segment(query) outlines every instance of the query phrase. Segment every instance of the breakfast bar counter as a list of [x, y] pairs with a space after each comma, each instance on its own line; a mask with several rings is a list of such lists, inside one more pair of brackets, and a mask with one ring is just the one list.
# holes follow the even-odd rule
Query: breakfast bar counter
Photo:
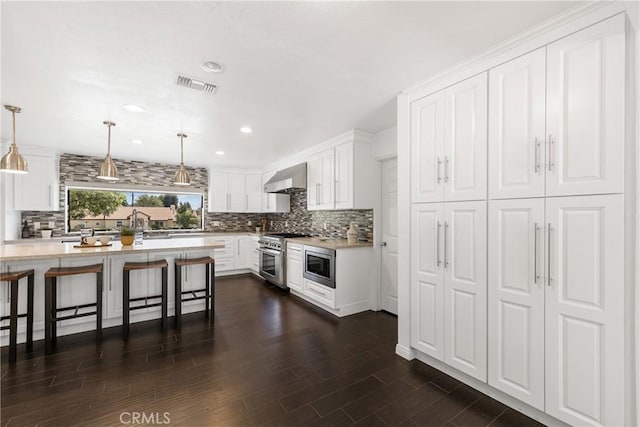
[[48, 242], [42, 240], [33, 243], [15, 244], [0, 244], [0, 262], [41, 259], [77, 257], [136, 254], [141, 253], [193, 250], [219, 249], [225, 247], [214, 237], [197, 238], [148, 239], [139, 245], [124, 246], [118, 241], [112, 241], [110, 246], [97, 245], [92, 247], [77, 248], [78, 243], [62, 243], [54, 241]]

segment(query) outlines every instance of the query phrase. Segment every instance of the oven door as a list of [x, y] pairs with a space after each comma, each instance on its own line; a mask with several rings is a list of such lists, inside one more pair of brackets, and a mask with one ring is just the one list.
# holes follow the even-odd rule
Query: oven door
[[303, 277], [311, 280], [315, 282], [331, 288], [335, 288], [335, 251], [329, 249], [306, 246], [304, 248], [304, 270]]
[[262, 277], [271, 282], [279, 286], [284, 286], [283, 280], [282, 257], [282, 253], [283, 252], [267, 248], [258, 247], [259, 257], [259, 272]]

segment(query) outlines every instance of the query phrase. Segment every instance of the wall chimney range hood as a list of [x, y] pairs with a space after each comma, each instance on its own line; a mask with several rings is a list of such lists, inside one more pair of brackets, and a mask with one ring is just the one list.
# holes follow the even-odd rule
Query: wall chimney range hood
[[307, 163], [302, 163], [291, 167], [277, 171], [275, 175], [264, 185], [264, 193], [287, 193], [306, 190], [307, 184]]

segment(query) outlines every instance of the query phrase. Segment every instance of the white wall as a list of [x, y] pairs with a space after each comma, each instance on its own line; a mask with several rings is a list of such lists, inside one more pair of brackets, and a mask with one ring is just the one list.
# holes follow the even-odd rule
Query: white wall
[[373, 136], [372, 143], [373, 158], [378, 160], [392, 158], [397, 156], [397, 127], [393, 126], [377, 133]]

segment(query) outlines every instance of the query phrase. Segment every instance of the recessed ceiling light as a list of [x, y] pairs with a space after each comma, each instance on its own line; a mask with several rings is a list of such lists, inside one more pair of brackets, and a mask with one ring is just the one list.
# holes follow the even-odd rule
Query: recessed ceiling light
[[132, 112], [143, 112], [145, 111], [144, 108], [138, 105], [132, 104], [126, 104], [121, 107], [127, 111]]
[[215, 154], [220, 155], [224, 155], [224, 151], [216, 151]]
[[129, 141], [131, 142], [131, 143], [139, 145], [143, 144], [143, 141], [138, 139], [133, 139]]
[[252, 128], [247, 126], [244, 126], [240, 128], [240, 131], [243, 133], [252, 133]]
[[201, 66], [204, 71], [208, 72], [219, 73], [223, 71], [224, 71], [224, 66], [221, 64], [217, 62], [211, 61], [206, 61]]

